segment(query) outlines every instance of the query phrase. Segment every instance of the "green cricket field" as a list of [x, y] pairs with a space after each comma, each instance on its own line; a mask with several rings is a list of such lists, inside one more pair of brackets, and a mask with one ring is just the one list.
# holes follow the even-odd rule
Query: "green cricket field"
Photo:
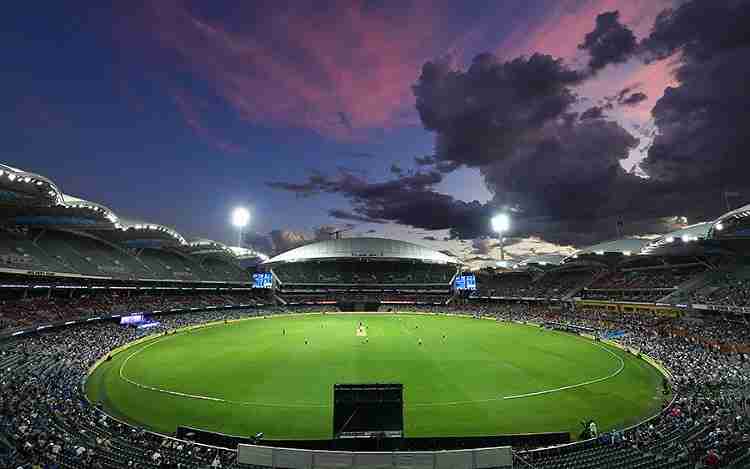
[[407, 437], [440, 436], [471, 436], [569, 431], [576, 438], [582, 420], [594, 419], [602, 430], [625, 427], [658, 412], [663, 401], [662, 374], [645, 360], [612, 346], [568, 333], [545, 330], [536, 326], [447, 315], [365, 313], [349, 314], [280, 315], [236, 321], [180, 331], [132, 344], [97, 366], [86, 381], [86, 395], [113, 416], [161, 433], [173, 434], [179, 425], [246, 437], [263, 431], [266, 439], [331, 439], [333, 386], [337, 383], [401, 383], [404, 387], [404, 430]]

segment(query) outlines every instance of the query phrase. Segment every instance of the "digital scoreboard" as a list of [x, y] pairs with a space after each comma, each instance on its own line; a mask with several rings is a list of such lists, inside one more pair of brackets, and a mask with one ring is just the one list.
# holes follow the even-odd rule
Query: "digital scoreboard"
[[473, 275], [460, 275], [455, 278], [454, 283], [454, 290], [476, 290], [476, 277]]
[[270, 272], [262, 272], [258, 273], [253, 273], [253, 288], [264, 288], [269, 289], [273, 287], [273, 274]]

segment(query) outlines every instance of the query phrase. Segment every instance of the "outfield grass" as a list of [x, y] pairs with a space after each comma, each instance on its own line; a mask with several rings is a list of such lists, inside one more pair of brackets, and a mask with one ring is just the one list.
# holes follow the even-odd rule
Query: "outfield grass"
[[[332, 388], [335, 383], [395, 382], [404, 384], [406, 436], [458, 436], [565, 431], [578, 435], [581, 420], [594, 418], [602, 430], [632, 424], [657, 411], [662, 401], [660, 373], [644, 361], [625, 352], [571, 334], [541, 330], [537, 327], [452, 316], [396, 314], [343, 314], [279, 316], [235, 322], [174, 334], [132, 346], [96, 368], [87, 382], [87, 394], [114, 415], [163, 433], [173, 433], [179, 424], [236, 435], [250, 435], [263, 431], [267, 439], [311, 439], [332, 437]], [[584, 386], [509, 400], [503, 397], [560, 388], [612, 375], [622, 367], [622, 371], [605, 380]], [[127, 380], [154, 388], [229, 401], [223, 402], [173, 395], [136, 386]], [[359, 322], [365, 323], [367, 337], [356, 336]]]

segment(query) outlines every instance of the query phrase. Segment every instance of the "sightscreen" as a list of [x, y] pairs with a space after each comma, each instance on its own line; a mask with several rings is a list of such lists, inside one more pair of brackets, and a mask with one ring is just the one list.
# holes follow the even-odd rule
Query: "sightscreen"
[[335, 438], [356, 438], [377, 436], [382, 437], [403, 437], [403, 384], [336, 384], [334, 388], [334, 397], [333, 426]]

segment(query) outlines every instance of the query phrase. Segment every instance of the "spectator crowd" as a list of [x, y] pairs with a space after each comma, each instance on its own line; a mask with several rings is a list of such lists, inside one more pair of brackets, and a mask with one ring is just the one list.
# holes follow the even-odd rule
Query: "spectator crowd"
[[[568, 324], [594, 329], [601, 337], [618, 330], [617, 342], [637, 353], [644, 353], [662, 363], [671, 374], [669, 386], [675, 397], [659, 416], [642, 425], [601, 435], [594, 445], [630, 458], [647, 457], [681, 464], [673, 467], [717, 467], [750, 460], [748, 393], [750, 386], [750, 365], [744, 354], [723, 351], [715, 345], [717, 339], [747, 342], [750, 338], [749, 329], [727, 321], [715, 321], [705, 326], [679, 319], [648, 314], [627, 314], [598, 309], [575, 310], [517, 303], [468, 302], [448, 305], [412, 305], [409, 309], [438, 313], [455, 312], [493, 318], [498, 321]], [[84, 398], [81, 383], [92, 364], [113, 349], [141, 337], [145, 332], [108, 322], [78, 325], [15, 339], [0, 345], [0, 429], [1, 439], [10, 443], [8, 452], [0, 452], [0, 467], [20, 468], [213, 467], [239, 467], [234, 450], [215, 448], [150, 433], [111, 418]], [[313, 305], [269, 306], [229, 311], [219, 310], [166, 315], [159, 318], [161, 324], [147, 333], [162, 332], [189, 325], [251, 316], [315, 311], [320, 309]], [[561, 463], [577, 445], [563, 451], [527, 451], [519, 454], [537, 467], [573, 467]]]

